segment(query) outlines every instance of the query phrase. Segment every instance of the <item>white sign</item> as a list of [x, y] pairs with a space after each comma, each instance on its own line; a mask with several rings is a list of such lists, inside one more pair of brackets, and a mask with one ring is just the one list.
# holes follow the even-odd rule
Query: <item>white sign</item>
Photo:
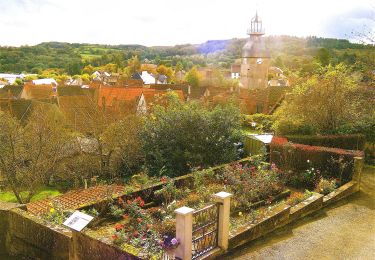
[[63, 224], [68, 227], [77, 231], [81, 231], [84, 227], [86, 227], [93, 218], [93, 217], [86, 214], [82, 213], [78, 211], [75, 211]]

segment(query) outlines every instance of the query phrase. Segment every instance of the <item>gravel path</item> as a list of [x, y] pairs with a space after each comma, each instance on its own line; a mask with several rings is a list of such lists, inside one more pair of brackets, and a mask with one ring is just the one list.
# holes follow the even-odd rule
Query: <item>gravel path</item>
[[375, 259], [375, 168], [366, 167], [362, 176], [361, 191], [358, 193], [293, 224], [287, 226], [270, 234], [265, 237], [249, 243], [243, 246], [231, 253], [218, 259], [294, 259], [360, 259]]

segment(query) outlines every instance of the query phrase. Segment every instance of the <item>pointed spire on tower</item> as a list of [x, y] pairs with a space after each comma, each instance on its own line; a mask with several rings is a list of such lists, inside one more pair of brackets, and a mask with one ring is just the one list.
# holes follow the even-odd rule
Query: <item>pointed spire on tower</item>
[[249, 29], [248, 30], [248, 34], [251, 35], [263, 35], [265, 32], [262, 23], [262, 21], [258, 15], [257, 9], [255, 15], [252, 19], [251, 21], [251, 25]]

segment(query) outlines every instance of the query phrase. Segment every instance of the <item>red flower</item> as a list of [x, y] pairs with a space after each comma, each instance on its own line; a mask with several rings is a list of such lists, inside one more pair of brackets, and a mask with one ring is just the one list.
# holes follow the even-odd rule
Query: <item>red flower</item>
[[124, 227], [124, 225], [120, 224], [116, 224], [115, 226], [115, 230], [118, 231], [122, 230]]
[[132, 204], [132, 201], [131, 200], [127, 200], [127, 204], [130, 204], [128, 205]]
[[147, 224], [146, 227], [148, 229], [149, 229], [153, 226], [151, 224]]
[[168, 182], [167, 181], [167, 179], [164, 175], [163, 177], [161, 177], [160, 181], [164, 183]]
[[140, 223], [142, 222], [142, 218], [137, 218], [137, 222]]
[[118, 236], [116, 235], [112, 235], [112, 239], [114, 240], [118, 239]]
[[141, 201], [140, 202], [140, 206], [143, 207], [145, 203], [143, 200]]

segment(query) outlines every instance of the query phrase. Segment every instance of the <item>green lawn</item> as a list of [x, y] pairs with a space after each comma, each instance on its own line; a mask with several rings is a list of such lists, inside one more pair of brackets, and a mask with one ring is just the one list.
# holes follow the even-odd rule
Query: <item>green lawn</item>
[[[61, 194], [59, 190], [55, 188], [51, 187], [43, 187], [39, 188], [36, 194], [32, 197], [31, 201], [35, 201], [47, 198], [54, 197]], [[17, 200], [12, 191], [0, 191], [0, 201], [9, 202], [17, 202]]]

